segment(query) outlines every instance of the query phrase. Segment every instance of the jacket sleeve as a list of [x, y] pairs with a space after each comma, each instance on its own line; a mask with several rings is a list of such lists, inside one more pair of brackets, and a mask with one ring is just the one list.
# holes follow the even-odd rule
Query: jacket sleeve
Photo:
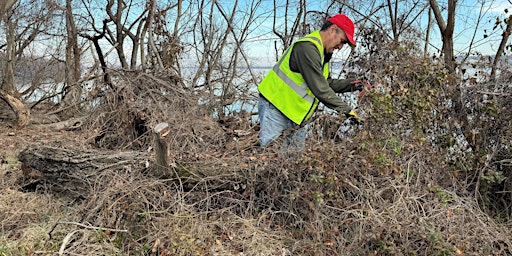
[[336, 82], [332, 79], [331, 82], [324, 78], [323, 73], [323, 63], [321, 63], [320, 53], [314, 44], [310, 42], [299, 42], [294, 45], [293, 50], [291, 54], [290, 67], [292, 71], [301, 73], [309, 87], [315, 96], [321, 102], [327, 107], [337, 111], [338, 113], [345, 114], [351, 112], [351, 107], [336, 94], [337, 91], [344, 92], [350, 86], [349, 82]]
[[357, 78], [341, 79], [334, 79], [328, 78], [327, 80], [331, 88], [337, 93], [342, 93], [351, 92], [355, 91], [355, 86], [349, 83], [358, 79]]

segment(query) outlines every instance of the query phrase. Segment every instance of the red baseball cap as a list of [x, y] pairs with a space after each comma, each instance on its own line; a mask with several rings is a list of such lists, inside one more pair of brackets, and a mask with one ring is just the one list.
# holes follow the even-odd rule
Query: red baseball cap
[[344, 14], [337, 14], [327, 19], [327, 21], [331, 22], [344, 31], [350, 43], [355, 47], [356, 43], [354, 39], [354, 24], [352, 20], [347, 16]]

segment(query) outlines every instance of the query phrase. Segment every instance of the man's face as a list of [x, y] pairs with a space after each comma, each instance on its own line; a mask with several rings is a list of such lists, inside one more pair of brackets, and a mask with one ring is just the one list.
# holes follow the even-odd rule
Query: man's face
[[331, 39], [330, 41], [329, 39], [329, 43], [324, 46], [325, 48], [326, 53], [332, 53], [335, 51], [333, 50], [338, 50], [342, 48], [343, 46], [349, 42], [344, 31], [339, 28], [335, 25], [333, 25], [329, 28], [330, 32], [329, 34]]

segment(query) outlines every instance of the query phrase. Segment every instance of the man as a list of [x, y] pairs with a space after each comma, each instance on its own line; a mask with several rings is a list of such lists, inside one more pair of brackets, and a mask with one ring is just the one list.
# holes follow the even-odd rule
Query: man
[[353, 122], [358, 123], [360, 119], [346, 102], [335, 94], [363, 89], [360, 84], [352, 83], [356, 79], [329, 79], [328, 63], [334, 51], [341, 49], [346, 43], [355, 48], [356, 43], [354, 39], [354, 22], [344, 14], [337, 14], [327, 19], [320, 30], [317, 30], [292, 44], [258, 86], [258, 90], [260, 94], [258, 105], [260, 124], [260, 146], [264, 147], [281, 136], [284, 131], [289, 129], [293, 131], [284, 140], [280, 150], [293, 150], [299, 152], [305, 148], [306, 128], [304, 124], [312, 115], [320, 102], [339, 113], [344, 114]]

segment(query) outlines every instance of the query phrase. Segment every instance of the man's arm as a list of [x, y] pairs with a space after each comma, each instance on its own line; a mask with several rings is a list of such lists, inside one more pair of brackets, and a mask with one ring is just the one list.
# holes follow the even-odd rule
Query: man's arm
[[330, 86], [336, 93], [340, 93], [353, 92], [357, 90], [354, 84], [350, 84], [350, 82], [357, 80], [357, 78], [341, 79], [333, 79], [329, 78], [327, 79]]
[[347, 86], [341, 83], [332, 85], [335, 87], [330, 86], [328, 81], [323, 77], [323, 64], [321, 61], [320, 53], [314, 44], [310, 42], [297, 42], [294, 46], [291, 56], [290, 63], [290, 67], [292, 71], [301, 73], [309, 87], [315, 96], [327, 107], [335, 110], [341, 114], [345, 114], [351, 112], [351, 107], [336, 94], [336, 90], [344, 90]]

